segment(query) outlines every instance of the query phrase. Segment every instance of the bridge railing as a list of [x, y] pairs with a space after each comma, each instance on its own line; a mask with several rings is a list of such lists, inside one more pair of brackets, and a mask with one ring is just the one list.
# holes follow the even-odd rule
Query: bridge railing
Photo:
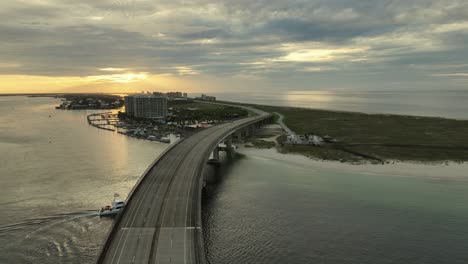
[[[211, 147], [206, 152], [202, 154], [207, 159], [202, 160], [197, 169], [198, 171], [198, 175], [202, 176], [205, 168], [206, 160], [210, 157], [211, 153], [217, 146], [220, 142], [233, 133], [238, 130], [261, 121], [269, 118], [272, 115], [270, 114], [263, 116], [256, 116], [251, 120], [241, 125], [231, 129], [222, 134], [215, 143], [213, 143]], [[203, 236], [201, 231], [197, 233], [196, 232], [196, 236], [197, 244], [200, 250], [196, 250], [195, 253], [197, 256], [198, 263], [206, 263], [206, 258], [204, 248], [204, 241]], [[196, 201], [199, 209], [197, 213], [197, 226], [202, 226], [201, 212], [201, 208], [202, 192], [198, 190], [198, 196]], [[201, 190], [203, 183], [203, 177], [200, 177], [199, 176], [198, 189]]]
[[[155, 167], [164, 155], [165, 155], [173, 148], [183, 141], [182, 139], [171, 145], [158, 156], [148, 167], [142, 175], [138, 180], [130, 192], [127, 198], [126, 205], [122, 211], [118, 214], [112, 226], [111, 227], [104, 245], [98, 258], [97, 263], [103, 263], [104, 259], [109, 248], [112, 240], [116, 234], [119, 230], [117, 228], [121, 221], [121, 217], [125, 212], [131, 203], [133, 195], [137, 189], [141, 186], [142, 181], [146, 178], [147, 174]], [[272, 115], [271, 114], [267, 114], [263, 116], [255, 116], [249, 121], [233, 128], [223, 133], [219, 139], [222, 140], [236, 131], [243, 128], [268, 118]], [[204, 242], [201, 234], [197, 237], [199, 248], [201, 246], [202, 254], [198, 256], [202, 261], [203, 264], [205, 258], [204, 253], [204, 247], [203, 249]], [[202, 175], [204, 167], [204, 161], [199, 167], [200, 175]], [[198, 218], [197, 220], [201, 227], [201, 212], [198, 212]], [[198, 199], [199, 206], [201, 209], [201, 192], [199, 192]], [[214, 149], [219, 142], [216, 142], [212, 144]], [[209, 157], [210, 152], [206, 152], [205, 156]], [[203, 180], [201, 176], [199, 181]], [[202, 186], [201, 181], [199, 186]]]
[[173, 148], [183, 141], [183, 139], [179, 139], [178, 141], [172, 144], [161, 153], [158, 156], [143, 173], [129, 193], [126, 200], [126, 205], [123, 209], [116, 217], [107, 235], [106, 240], [104, 244], [98, 259], [96, 263], [103, 263], [105, 257], [108, 249], [109, 249], [111, 242], [118, 230], [116, 227], [120, 224], [121, 217], [127, 209], [132, 199], [134, 192], [138, 189], [142, 182], [146, 177], [149, 172], [156, 166], [164, 155], [165, 155]]

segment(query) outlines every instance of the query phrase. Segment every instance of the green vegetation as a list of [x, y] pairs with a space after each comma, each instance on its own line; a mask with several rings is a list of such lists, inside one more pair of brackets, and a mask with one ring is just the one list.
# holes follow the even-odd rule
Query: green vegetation
[[390, 159], [408, 161], [421, 161], [425, 162], [440, 161], [446, 161], [448, 160], [460, 162], [464, 161], [468, 161], [468, 147], [466, 150], [460, 149], [453, 149], [449, 147], [445, 148], [436, 148], [414, 147], [400, 147], [378, 146], [360, 146], [358, 147], [347, 147], [347, 149], [361, 153], [365, 153], [369, 155], [383, 159]]
[[278, 135], [272, 134], [264, 134], [260, 135], [256, 135], [255, 137], [258, 138], [271, 138], [276, 136]]
[[468, 121], [426, 117], [355, 113], [284, 107], [260, 106], [254, 106], [260, 109], [270, 112], [278, 112], [285, 116], [284, 122], [291, 129], [299, 134], [313, 134], [321, 136], [329, 135], [339, 140], [338, 144], [334, 145], [336, 149], [308, 146], [283, 146], [281, 151], [300, 153], [305, 155], [322, 159], [342, 160], [367, 159], [363, 157], [358, 157], [351, 153], [361, 153], [365, 156], [371, 156], [377, 159], [411, 160], [416, 161], [441, 161], [445, 160], [462, 161], [468, 161]]
[[276, 143], [272, 141], [268, 141], [257, 139], [253, 139], [255, 140], [250, 141], [251, 145], [246, 145], [246, 147], [264, 148], [272, 148], [276, 146]]
[[321, 147], [310, 145], [284, 145], [278, 150], [282, 153], [290, 153], [301, 154], [308, 157], [316, 159], [327, 160], [334, 160], [352, 162], [359, 162], [363, 160], [360, 157], [334, 148], [326, 147]]
[[192, 100], [171, 100], [173, 101], [168, 101], [168, 106], [169, 108], [178, 109], [185, 109], [189, 108], [196, 109], [194, 108], [201, 109], [221, 109], [225, 107], [225, 106], [220, 105], [216, 104], [204, 103], [200, 102], [196, 102]]
[[186, 101], [170, 101], [168, 106], [172, 108], [174, 116], [173, 116], [168, 120], [175, 122], [194, 120], [202, 121], [203, 120], [227, 120], [245, 117], [249, 115], [248, 111], [241, 108], [230, 106], [226, 106], [214, 104], [196, 102], [190, 100]]

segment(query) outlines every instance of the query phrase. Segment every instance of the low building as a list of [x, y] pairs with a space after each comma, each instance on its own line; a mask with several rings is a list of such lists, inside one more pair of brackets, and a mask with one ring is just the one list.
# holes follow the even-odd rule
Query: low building
[[285, 144], [300, 145], [308, 145], [321, 146], [325, 144], [326, 143], [322, 137], [315, 135], [297, 135], [292, 133], [288, 135], [286, 139]]
[[179, 98], [183, 97], [182, 92], [169, 92], [165, 94], [168, 96], [166, 97], [173, 98]]
[[140, 95], [125, 96], [125, 103], [126, 113], [130, 116], [141, 118], [162, 119], [166, 118], [167, 114], [167, 98], [163, 96], [159, 96], [152, 94], [138, 94]]
[[316, 146], [320, 146], [324, 144], [324, 142], [322, 138], [318, 136], [314, 135], [310, 136], [309, 137], [309, 144], [315, 145]]
[[201, 95], [202, 96], [195, 99], [206, 101], [216, 101], [216, 97], [212, 96], [209, 96], [205, 94], [201, 94]]

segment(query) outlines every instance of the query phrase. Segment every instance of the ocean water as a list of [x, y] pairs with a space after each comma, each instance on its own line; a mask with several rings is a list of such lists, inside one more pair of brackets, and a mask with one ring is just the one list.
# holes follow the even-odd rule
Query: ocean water
[[53, 109], [61, 100], [48, 98], [0, 97], [0, 205], [2, 209], [0, 216], [0, 263], [94, 263], [113, 220], [98, 217], [97, 210], [111, 202], [114, 192], [120, 193], [124, 199], [141, 174], [156, 156], [165, 149], [167, 145], [130, 138], [119, 134], [97, 129], [87, 124], [86, 116], [93, 111], [65, 111]]
[[[334, 162], [316, 162], [300, 156], [278, 154], [272, 150], [240, 149], [244, 157], [231, 161], [216, 172], [212, 167], [206, 170], [211, 179], [203, 195], [203, 221], [206, 253], [210, 263], [436, 263], [468, 263], [468, 177], [466, 164], [436, 165], [405, 164], [353, 166]], [[0, 97], [0, 204], [3, 210], [0, 216], [0, 263], [94, 263], [113, 220], [97, 217], [96, 210], [111, 201], [114, 191], [126, 196], [143, 171], [168, 145], [135, 139], [89, 126], [85, 116], [93, 111], [63, 111], [53, 109], [60, 100], [48, 98]]]
[[206, 249], [209, 263], [225, 264], [232, 263], [292, 263], [371, 264], [379, 263], [398, 264], [404, 263], [437, 264], [468, 263], [468, 206], [468, 165], [452, 164], [448, 166], [439, 164], [429, 165], [413, 164], [365, 165], [359, 166], [328, 162], [313, 161], [301, 156], [280, 154], [273, 150], [241, 149], [237, 150], [245, 156], [223, 170], [218, 181], [208, 186], [204, 194], [203, 218]]
[[410, 115], [443, 117], [447, 118], [462, 119], [468, 119], [468, 91], [360, 91], [330, 90], [328, 91], [298, 91], [280, 92], [224, 93], [214, 94], [221, 100], [280, 106], [301, 107], [319, 109], [349, 111], [371, 113], [384, 113]]

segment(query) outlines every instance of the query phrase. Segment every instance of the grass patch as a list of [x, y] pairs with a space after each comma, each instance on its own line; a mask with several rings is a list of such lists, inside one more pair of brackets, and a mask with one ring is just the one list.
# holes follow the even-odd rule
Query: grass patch
[[249, 114], [247, 110], [238, 107], [222, 105], [213, 104], [200, 102], [196, 102], [191, 100], [184, 101], [169, 101], [168, 105], [172, 110], [173, 116], [168, 119], [168, 121], [175, 122], [195, 121], [210, 120], [227, 120], [245, 117]]
[[168, 107], [172, 107], [174, 109], [187, 109], [189, 108], [206, 109], [210, 110], [215, 109], [223, 109], [225, 106], [214, 104], [205, 103], [190, 101], [192, 100], [187, 100], [189, 101], [168, 101]]
[[324, 147], [320, 147], [308, 145], [285, 145], [280, 148], [280, 153], [291, 153], [300, 154], [311, 158], [325, 160], [332, 160], [346, 162], [360, 162], [364, 160], [359, 157], [343, 151], [337, 149]]
[[[460, 161], [468, 161], [468, 121], [439, 118], [380, 114], [371, 114], [284, 107], [262, 106], [254, 106], [265, 111], [282, 113], [285, 117], [284, 122], [290, 129], [299, 134], [314, 134], [322, 136], [329, 135], [341, 141], [344, 147], [351, 150], [384, 159], [424, 161], [441, 161], [445, 160]], [[319, 158], [338, 160], [342, 157], [341, 151], [319, 150], [310, 146], [293, 146], [284, 148], [289, 151]], [[393, 146], [352, 146], [346, 145], [356, 143], [411, 145], [403, 147]]]
[[277, 136], [277, 134], [262, 134], [258, 135], [258, 134], [254, 137], [259, 138], [271, 138]]
[[373, 146], [361, 146], [357, 147], [346, 147], [349, 149], [359, 152], [379, 157], [379, 158], [384, 159], [400, 160], [402, 161], [409, 160], [425, 162], [434, 161], [444, 161], [448, 160], [460, 162], [468, 160], [468, 150], [448, 149], [431, 149], [425, 148], [407, 147], [403, 148], [397, 147]]
[[271, 149], [269, 148], [274, 148], [276, 145], [276, 143], [271, 141], [267, 141], [259, 139], [255, 139], [249, 142], [252, 145], [246, 145], [246, 147], [264, 148]]

